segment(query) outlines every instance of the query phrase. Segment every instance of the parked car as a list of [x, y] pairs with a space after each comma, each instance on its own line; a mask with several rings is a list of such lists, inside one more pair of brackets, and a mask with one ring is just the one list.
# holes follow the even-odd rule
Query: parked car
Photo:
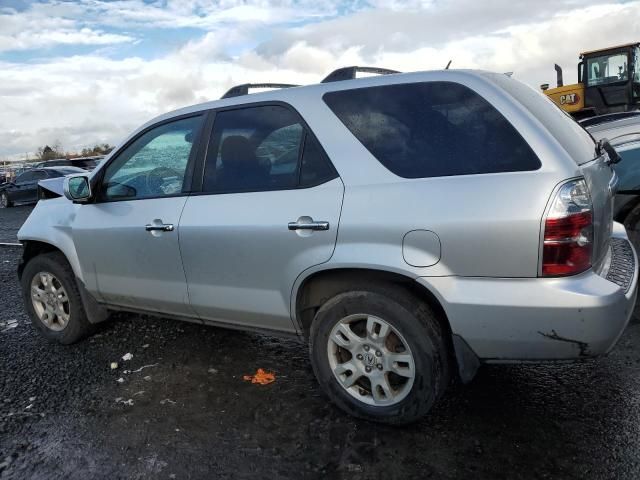
[[614, 167], [618, 177], [618, 192], [615, 198], [614, 207], [614, 219], [625, 225], [631, 239], [635, 242], [640, 242], [640, 112], [628, 112], [624, 114], [614, 114], [608, 115], [603, 118], [594, 117], [586, 127], [596, 140], [607, 138], [616, 149], [623, 160]]
[[94, 157], [89, 157], [69, 159], [58, 159], [41, 162], [35, 165], [36, 168], [48, 167], [65, 166], [71, 166], [80, 168], [87, 171], [91, 171], [97, 166], [104, 156], [92, 156]]
[[138, 129], [93, 172], [64, 179], [64, 196], [40, 202], [17, 235], [25, 248], [19, 271], [27, 312], [44, 337], [66, 345], [80, 340], [113, 311], [142, 312], [213, 325], [296, 336], [308, 343], [313, 370], [325, 394], [342, 409], [361, 418], [398, 424], [421, 418], [442, 396], [454, 375], [468, 383], [480, 364], [563, 361], [601, 356], [610, 351], [626, 327], [636, 299], [638, 261], [623, 226], [612, 220], [615, 151], [605, 142], [597, 145], [589, 134], [541, 94], [505, 75], [471, 71], [447, 71], [384, 75], [355, 79], [357, 67], [335, 72], [320, 84], [247, 95], [248, 85], [237, 86], [218, 101], [188, 107], [158, 117]]
[[0, 185], [0, 208], [7, 208], [16, 205], [22, 205], [36, 203], [38, 200], [38, 182], [44, 180], [72, 174], [83, 173], [87, 172], [82, 169], [74, 167], [46, 167], [44, 168], [36, 168], [25, 171], [17, 176], [14, 181]]

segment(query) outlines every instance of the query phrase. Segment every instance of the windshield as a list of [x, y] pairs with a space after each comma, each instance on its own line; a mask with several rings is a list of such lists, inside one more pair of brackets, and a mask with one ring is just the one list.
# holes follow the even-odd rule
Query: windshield
[[627, 81], [629, 77], [628, 61], [628, 57], [627, 53], [614, 53], [616, 54], [605, 55], [589, 58], [587, 60], [587, 86], [595, 86], [623, 81]]

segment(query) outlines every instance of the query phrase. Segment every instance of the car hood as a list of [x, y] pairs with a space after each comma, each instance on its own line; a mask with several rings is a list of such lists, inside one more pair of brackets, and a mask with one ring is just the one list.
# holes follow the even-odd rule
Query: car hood
[[[39, 181], [38, 184], [39, 188], [43, 190], [44, 198], [60, 197], [64, 195], [64, 191], [63, 186], [65, 177], [57, 177], [55, 178], [47, 179]], [[43, 198], [43, 195], [39, 195], [40, 198]]]

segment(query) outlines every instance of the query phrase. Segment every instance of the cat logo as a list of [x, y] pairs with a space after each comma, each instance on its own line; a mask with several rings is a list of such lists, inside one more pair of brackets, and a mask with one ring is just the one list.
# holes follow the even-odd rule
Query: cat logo
[[563, 105], [576, 105], [580, 101], [580, 97], [578, 94], [574, 93], [569, 93], [571, 94], [561, 95], [560, 98], [560, 104]]

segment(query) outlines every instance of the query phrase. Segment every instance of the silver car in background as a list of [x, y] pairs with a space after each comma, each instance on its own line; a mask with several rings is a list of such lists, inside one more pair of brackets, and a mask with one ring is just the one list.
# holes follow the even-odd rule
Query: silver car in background
[[593, 118], [582, 123], [597, 142], [606, 138], [616, 150], [623, 160], [614, 166], [618, 179], [618, 191], [614, 203], [614, 220], [624, 224], [633, 243], [640, 242], [640, 111], [611, 114]]
[[91, 173], [66, 180], [65, 196], [41, 201], [18, 234], [25, 250], [19, 270], [26, 308], [36, 326], [48, 338], [67, 345], [83, 338], [113, 310], [143, 312], [206, 324], [297, 336], [308, 343], [314, 372], [326, 395], [345, 411], [365, 419], [397, 424], [413, 421], [428, 412], [455, 376], [470, 382], [481, 363], [537, 362], [588, 358], [606, 354], [624, 331], [635, 303], [638, 272], [637, 259], [623, 226], [613, 221], [612, 208], [617, 181], [611, 165], [618, 159], [607, 143], [598, 144], [544, 96], [505, 75], [474, 71], [436, 71], [355, 78], [357, 67], [333, 73], [320, 84], [247, 95], [248, 85], [233, 88], [223, 99], [164, 114], [138, 129]]

